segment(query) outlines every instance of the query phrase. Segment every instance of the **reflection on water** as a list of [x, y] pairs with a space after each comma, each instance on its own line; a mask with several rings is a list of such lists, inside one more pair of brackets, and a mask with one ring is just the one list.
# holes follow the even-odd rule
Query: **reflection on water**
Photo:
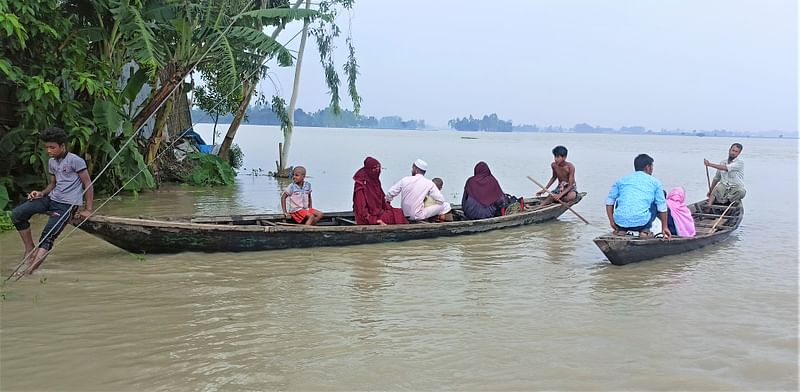
[[[737, 232], [722, 244], [692, 252], [622, 267], [609, 265], [591, 239], [608, 231], [603, 203], [611, 181], [627, 173], [634, 153], [652, 151], [657, 163], [656, 175], [668, 186], [682, 183], [692, 199], [703, 198], [706, 179], [697, 161], [726, 150], [731, 140], [710, 138], [695, 146], [691, 138], [528, 134], [482, 134], [480, 140], [463, 141], [453, 132], [430, 133], [354, 130], [351, 144], [338, 146], [344, 130], [297, 130], [297, 145], [323, 147], [297, 151], [296, 159], [308, 168], [316, 205], [324, 211], [348, 210], [352, 202], [352, 175], [367, 151], [384, 162], [384, 188], [406, 174], [409, 162], [418, 157], [427, 158], [434, 176], [444, 177], [446, 192], [459, 192], [477, 160], [487, 160], [507, 193], [531, 195], [535, 190], [523, 175], [546, 178], [554, 144], [566, 144], [577, 168], [579, 187], [589, 194], [575, 209], [593, 223], [587, 226], [568, 212], [554, 222], [469, 236], [372, 245], [243, 253], [148, 255], [140, 259], [79, 231], [67, 236], [37, 276], [3, 287], [0, 314], [0, 390], [410, 390], [455, 389], [464, 390], [597, 389], [784, 390], [797, 388], [797, 146], [769, 140], [747, 140], [748, 189], [745, 218]], [[280, 192], [289, 182], [266, 177], [241, 176], [232, 187], [208, 188], [165, 186], [160, 191], [112, 200], [100, 213], [127, 216], [169, 216], [237, 214], [280, 211]], [[17, 234], [4, 232], [0, 236], [0, 267], [7, 273], [22, 255]], [[242, 127], [246, 165], [267, 167], [268, 158], [248, 149], [247, 140], [263, 147], [266, 133]], [[756, 173], [767, 172], [787, 176], [780, 181]], [[453, 154], [441, 154], [440, 145], [453, 146]], [[41, 230], [44, 219], [35, 219], [34, 232]], [[336, 144], [336, 157], [328, 152]]]

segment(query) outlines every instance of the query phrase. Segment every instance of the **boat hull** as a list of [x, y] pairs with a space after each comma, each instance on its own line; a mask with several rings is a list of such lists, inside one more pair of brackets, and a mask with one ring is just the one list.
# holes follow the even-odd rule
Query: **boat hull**
[[697, 239], [687, 238], [677, 238], [668, 241], [660, 239], [627, 241], [614, 239], [609, 236], [595, 238], [594, 242], [601, 250], [612, 264], [617, 265], [623, 265], [687, 252], [702, 248], [726, 240], [732, 232], [730, 231], [715, 236]]
[[698, 233], [695, 237], [674, 237], [670, 240], [655, 238], [641, 239], [624, 236], [609, 234], [598, 237], [593, 240], [611, 263], [615, 265], [622, 265], [684, 253], [698, 249], [724, 241], [738, 228], [744, 213], [743, 206], [739, 203], [729, 211], [721, 212], [727, 206], [716, 206], [720, 211], [716, 214], [710, 214], [704, 213], [702, 207], [705, 202], [701, 201], [691, 205], [690, 209], [693, 214]]
[[[287, 224], [237, 224], [237, 222], [259, 222], [275, 220], [276, 215], [225, 217], [229, 224], [197, 223], [197, 218], [192, 221], [177, 221], [99, 216], [92, 217], [81, 225], [81, 229], [127, 251], [137, 253], [226, 252], [237, 252], [381, 243], [472, 234], [545, 222], [557, 218], [567, 210], [566, 206], [554, 204], [535, 210], [530, 210], [510, 215], [479, 220], [468, 220], [440, 223], [419, 223], [387, 226], [367, 225], [325, 226], [311, 226]], [[335, 219], [340, 216], [343, 221], [352, 221], [352, 212], [327, 213], [326, 218]], [[210, 217], [198, 220], [207, 222], [215, 219]]]

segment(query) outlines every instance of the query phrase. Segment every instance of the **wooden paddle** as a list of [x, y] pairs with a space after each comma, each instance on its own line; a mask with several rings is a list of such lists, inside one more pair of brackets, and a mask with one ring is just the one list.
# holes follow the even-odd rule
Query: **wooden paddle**
[[[589, 222], [574, 210], [565, 202], [561, 200], [558, 200], [561, 204], [565, 206], [573, 213], [585, 223], [590, 225], [590, 222]], [[549, 192], [545, 187], [530, 176], [527, 176], [527, 178], [536, 184], [545, 191]]]
[[711, 184], [709, 170], [708, 166], [705, 166], [706, 171], [707, 179], [709, 194], [710, 194], [712, 190], [711, 188]]
[[716, 220], [709, 231], [709, 234], [713, 233], [718, 224], [719, 224], [725, 215], [734, 203], [732, 203], [727, 206], [727, 207], [723, 212], [721, 216]]

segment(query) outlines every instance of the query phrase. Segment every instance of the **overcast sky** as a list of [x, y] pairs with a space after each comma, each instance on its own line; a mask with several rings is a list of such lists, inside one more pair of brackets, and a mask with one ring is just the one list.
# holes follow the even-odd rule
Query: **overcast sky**
[[[357, 0], [350, 15], [344, 14], [337, 20], [344, 33], [351, 27], [361, 72], [357, 86], [363, 98], [362, 114], [380, 116], [399, 115], [406, 119], [423, 119], [430, 125], [445, 127], [449, 119], [459, 116], [480, 116], [493, 112], [518, 124], [557, 125], [569, 127], [582, 122], [604, 127], [641, 126], [652, 129], [723, 129], [743, 131], [798, 130], [798, 12], [796, 0], [549, 0], [487, 1]], [[298, 107], [311, 111], [326, 107], [329, 101], [314, 41], [309, 41], [303, 68]], [[273, 68], [287, 102], [291, 93], [292, 71]], [[336, 58], [339, 69], [346, 59], [345, 42], [341, 38]], [[274, 93], [272, 84], [262, 84], [264, 94]], [[293, 40], [288, 47], [297, 48], [300, 39]], [[281, 36], [285, 42], [292, 34], [288, 31]], [[346, 95], [346, 81], [341, 91]]]

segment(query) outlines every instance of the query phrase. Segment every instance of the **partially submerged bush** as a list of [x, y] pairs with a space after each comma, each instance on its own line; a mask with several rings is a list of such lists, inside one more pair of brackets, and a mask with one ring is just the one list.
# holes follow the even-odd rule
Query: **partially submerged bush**
[[191, 153], [187, 155], [186, 159], [191, 161], [194, 167], [183, 179], [187, 184], [200, 186], [231, 185], [235, 182], [235, 172], [229, 164], [216, 155], [200, 153]]
[[229, 151], [229, 163], [231, 167], [235, 169], [239, 169], [242, 167], [243, 163], [244, 154], [238, 144], [233, 144]]

